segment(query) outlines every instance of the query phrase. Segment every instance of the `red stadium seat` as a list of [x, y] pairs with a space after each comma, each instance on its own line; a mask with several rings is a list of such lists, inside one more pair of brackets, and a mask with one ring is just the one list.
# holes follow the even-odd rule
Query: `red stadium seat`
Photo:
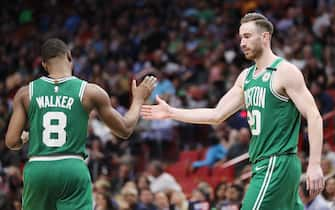
[[191, 151], [184, 151], [180, 153], [179, 157], [179, 161], [191, 161], [191, 162], [195, 161], [199, 159], [199, 155], [200, 155], [198, 150], [195, 150]]

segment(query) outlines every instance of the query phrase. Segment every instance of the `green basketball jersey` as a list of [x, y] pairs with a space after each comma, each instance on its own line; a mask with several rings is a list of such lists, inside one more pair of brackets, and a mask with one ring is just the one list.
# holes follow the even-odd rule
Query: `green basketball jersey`
[[85, 146], [87, 134], [88, 118], [88, 114], [83, 107], [81, 102], [87, 82], [83, 81], [73, 76], [57, 80], [45, 77], [40, 78], [29, 83], [29, 91], [30, 103], [28, 112], [28, 116], [30, 125], [29, 140], [29, 149], [28, 156], [72, 155], [80, 155], [86, 158]]
[[249, 151], [250, 161], [254, 162], [260, 159], [268, 157], [272, 155], [278, 155], [288, 153], [293, 153], [297, 152], [297, 143], [300, 127], [300, 114], [292, 101], [288, 98], [277, 93], [272, 87], [272, 77], [277, 66], [282, 60], [282, 58], [278, 58], [272, 65], [258, 75], [254, 76], [256, 67], [255, 65], [249, 68], [244, 84], [244, 94], [245, 106], [248, 114], [248, 122], [252, 133], [252, 137], [250, 142]]

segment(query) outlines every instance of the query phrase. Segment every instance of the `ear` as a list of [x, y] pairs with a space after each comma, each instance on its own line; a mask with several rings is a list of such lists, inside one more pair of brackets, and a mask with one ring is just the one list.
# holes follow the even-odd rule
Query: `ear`
[[47, 67], [46, 62], [42, 60], [42, 63], [41, 64], [43, 68], [47, 71]]
[[70, 51], [68, 51], [66, 55], [69, 62], [72, 62], [72, 56]]
[[263, 32], [262, 35], [263, 39], [266, 40], [270, 40], [270, 33], [268, 32]]

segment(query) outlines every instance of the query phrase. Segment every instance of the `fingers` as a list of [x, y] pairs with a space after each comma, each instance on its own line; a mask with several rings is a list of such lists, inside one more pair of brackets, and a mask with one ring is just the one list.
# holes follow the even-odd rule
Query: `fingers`
[[152, 106], [150, 105], [143, 105], [141, 109], [140, 114], [142, 117], [142, 118], [147, 119], [152, 119]]
[[143, 81], [142, 83], [144, 87], [148, 88], [150, 91], [154, 88], [156, 84], [157, 78], [153, 76], [146, 76]]
[[134, 78], [132, 81], [132, 91], [134, 91], [136, 87], [136, 80]]
[[323, 177], [317, 178], [319, 179], [314, 179], [314, 180], [309, 177], [307, 177], [306, 184], [307, 190], [309, 190], [310, 197], [311, 196], [315, 196], [321, 192], [323, 190], [324, 186], [324, 181]]
[[317, 193], [317, 189], [315, 183], [315, 181], [310, 180], [309, 182], [310, 190], [309, 188], [309, 193], [311, 196], [315, 196]]
[[324, 188], [325, 182], [323, 178], [322, 177], [319, 181], [319, 189], [321, 189], [321, 192]]
[[29, 140], [29, 132], [25, 131], [23, 131], [21, 135], [22, 142], [25, 143]]

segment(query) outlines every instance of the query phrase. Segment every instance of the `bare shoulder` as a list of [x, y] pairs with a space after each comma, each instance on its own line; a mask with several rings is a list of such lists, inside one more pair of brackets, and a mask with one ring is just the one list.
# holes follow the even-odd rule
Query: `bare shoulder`
[[24, 101], [25, 100], [29, 101], [29, 86], [24, 86], [22, 87], [16, 92], [15, 97], [16, 100], [20, 100]]
[[93, 109], [96, 108], [97, 108], [102, 104], [110, 103], [109, 102], [109, 97], [106, 91], [98, 85], [93, 83], [88, 83], [86, 86], [82, 101], [83, 106], [84, 106], [88, 113], [89, 112]]
[[94, 96], [105, 93], [106, 91], [98, 85], [93, 83], [88, 83], [85, 90], [85, 95]]
[[304, 78], [302, 72], [293, 64], [285, 60], [284, 61], [280, 63], [277, 69], [277, 72], [275, 76], [275, 80], [283, 86], [285, 87], [294, 85], [298, 85], [302, 83], [304, 83]]
[[29, 97], [29, 85], [28, 87], [27, 85], [22, 87], [16, 92], [15, 97], [21, 97], [19, 98], [24, 97]]

